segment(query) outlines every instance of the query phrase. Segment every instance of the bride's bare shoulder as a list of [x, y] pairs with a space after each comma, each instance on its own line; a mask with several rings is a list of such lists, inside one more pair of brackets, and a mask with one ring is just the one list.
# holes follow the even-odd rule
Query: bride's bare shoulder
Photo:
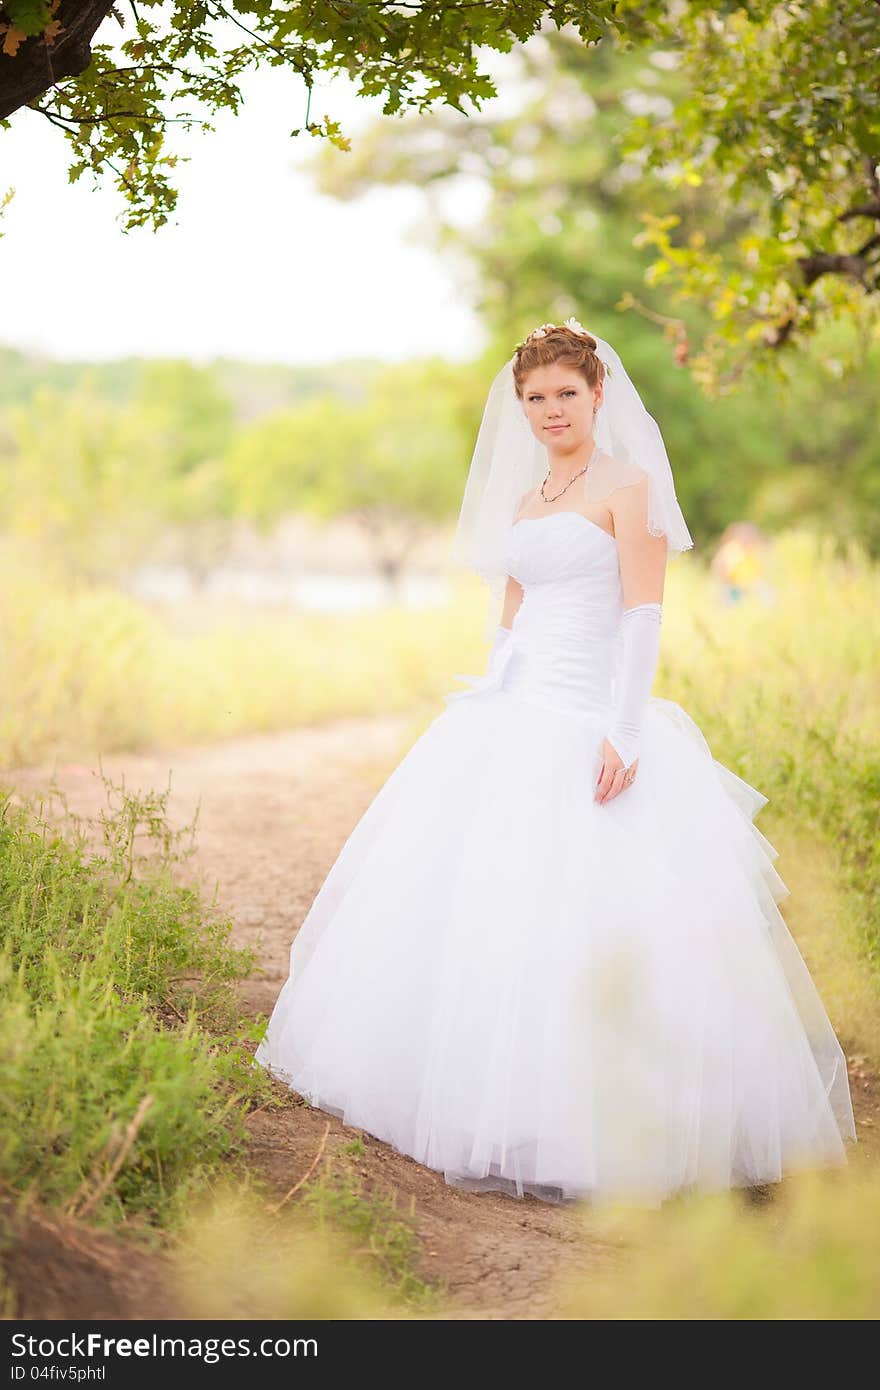
[[607, 496], [619, 489], [641, 483], [647, 483], [648, 475], [641, 466], [631, 461], [621, 459], [606, 451], [601, 451], [589, 473], [587, 491], [595, 499]]
[[612, 476], [629, 476], [634, 480], [639, 477], [646, 477], [647, 473], [639, 464], [602, 449], [594, 465], [595, 470], [605, 472]]

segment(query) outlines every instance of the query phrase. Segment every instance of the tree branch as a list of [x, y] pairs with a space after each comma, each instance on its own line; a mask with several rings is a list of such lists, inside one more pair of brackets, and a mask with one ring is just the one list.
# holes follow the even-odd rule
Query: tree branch
[[858, 217], [880, 218], [880, 198], [878, 201], [857, 206], [849, 209], [839, 215], [838, 220], [843, 223]]
[[0, 52], [0, 119], [6, 119], [16, 111], [33, 102], [63, 77], [80, 76], [91, 63], [91, 43], [95, 33], [112, 8], [112, 0], [63, 0], [55, 16], [62, 26], [54, 42], [48, 44], [41, 34], [28, 38], [20, 46], [14, 58]]
[[799, 259], [798, 263], [806, 286], [810, 286], [824, 274], [836, 274], [850, 277], [864, 285], [869, 267], [865, 258], [865, 252], [880, 241], [880, 236], [871, 239], [859, 253], [841, 253], [819, 252]]

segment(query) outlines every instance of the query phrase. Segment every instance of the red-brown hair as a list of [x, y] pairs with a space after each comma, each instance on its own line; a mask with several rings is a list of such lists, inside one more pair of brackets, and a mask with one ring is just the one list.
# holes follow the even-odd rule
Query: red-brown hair
[[588, 333], [581, 334], [566, 325], [544, 327], [543, 336], [532, 334], [517, 348], [513, 365], [513, 377], [517, 397], [522, 398], [524, 381], [534, 369], [560, 363], [570, 366], [581, 373], [592, 390], [604, 380], [605, 370], [604, 364], [597, 354], [597, 340]]

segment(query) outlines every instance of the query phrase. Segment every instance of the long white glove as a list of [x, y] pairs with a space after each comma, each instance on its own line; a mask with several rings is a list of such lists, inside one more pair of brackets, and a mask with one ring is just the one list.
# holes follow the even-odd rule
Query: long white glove
[[487, 662], [487, 674], [492, 672], [510, 638], [511, 629], [499, 624], [496, 628], [490, 649]]
[[629, 768], [639, 754], [641, 728], [659, 657], [662, 605], [656, 602], [640, 604], [624, 611], [622, 620], [623, 650], [613, 723], [607, 737], [621, 758], [625, 767]]

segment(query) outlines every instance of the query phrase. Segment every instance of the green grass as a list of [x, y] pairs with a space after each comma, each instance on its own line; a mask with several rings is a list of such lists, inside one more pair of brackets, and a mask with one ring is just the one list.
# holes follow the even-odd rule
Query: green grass
[[[411, 1222], [415, 1214], [415, 1199], [411, 1199], [408, 1216], [402, 1215], [393, 1194], [369, 1189], [362, 1175], [358, 1174], [349, 1160], [342, 1156], [305, 1189], [301, 1207], [320, 1231], [329, 1228], [347, 1237], [356, 1267], [378, 1280], [378, 1286], [406, 1306], [425, 1313], [434, 1310], [441, 1304], [446, 1291], [443, 1284], [427, 1284], [417, 1272], [420, 1244]], [[356, 1139], [347, 1147], [350, 1157], [356, 1158], [363, 1149], [361, 1141]]]
[[170, 1250], [173, 1283], [185, 1316], [197, 1318], [396, 1320], [430, 1316], [442, 1306], [443, 1288], [432, 1289], [423, 1283], [416, 1272], [417, 1240], [390, 1196], [372, 1195], [352, 1183], [344, 1157], [336, 1156], [324, 1176], [314, 1179], [305, 1190], [312, 1195], [307, 1205], [299, 1199], [275, 1210], [258, 1183], [224, 1184], [194, 1203], [189, 1219]]
[[468, 592], [459, 592], [451, 606], [424, 614], [408, 610], [371, 612], [343, 617], [237, 608], [232, 603], [174, 606], [167, 621], [143, 603], [108, 588], [66, 590], [0, 567], [0, 667], [3, 671], [4, 697], [0, 714], [0, 768], [12, 768], [51, 759], [92, 759], [101, 753], [196, 743], [235, 735], [300, 726], [344, 716], [407, 712], [417, 702], [455, 684], [448, 676], [469, 649], [461, 634], [474, 629], [471, 648], [480, 660], [476, 615]]
[[107, 784], [122, 802], [102, 815], [101, 843], [89, 845], [86, 823], [76, 822], [66, 835], [41, 804], [4, 797], [0, 828], [0, 1179], [5, 1189], [107, 1223], [136, 1219], [145, 1227], [172, 1225], [190, 1193], [242, 1148], [244, 1104], [266, 1092], [265, 1077], [251, 1065], [246, 1045], [251, 1030], [240, 1023], [232, 986], [253, 968], [253, 954], [230, 946], [231, 922], [209, 912], [194, 890], [174, 882], [173, 867], [182, 854], [165, 818], [165, 794], [138, 797]]
[[[231, 921], [210, 909], [195, 890], [177, 882], [174, 868], [191, 854], [195, 822], [174, 831], [167, 818], [168, 791], [134, 794], [102, 774], [109, 806], [92, 822], [74, 816], [55, 782], [46, 797], [17, 800], [11, 790], [0, 793], [0, 1188], [13, 1201], [0, 1228], [0, 1246], [16, 1237], [9, 1210], [28, 1201], [165, 1245], [180, 1282], [181, 1306], [194, 1317], [206, 1305], [232, 1317], [245, 1301], [252, 1316], [267, 1316], [265, 1281], [270, 1280], [280, 1316], [404, 1316], [434, 1309], [442, 1295], [416, 1272], [421, 1249], [410, 1218], [399, 1212], [393, 1194], [369, 1191], [352, 1165], [364, 1149], [359, 1136], [316, 1176], [278, 1222], [263, 1183], [248, 1170], [244, 1119], [249, 1107], [272, 1104], [272, 1079], [254, 1064], [247, 1046], [263, 1028], [242, 1021], [233, 985], [255, 967], [254, 954], [230, 944]], [[15, 1291], [0, 1283], [0, 1312], [15, 1307]], [[231, 1266], [229, 1240], [241, 1246]], [[254, 1239], [264, 1229], [265, 1248]]]

